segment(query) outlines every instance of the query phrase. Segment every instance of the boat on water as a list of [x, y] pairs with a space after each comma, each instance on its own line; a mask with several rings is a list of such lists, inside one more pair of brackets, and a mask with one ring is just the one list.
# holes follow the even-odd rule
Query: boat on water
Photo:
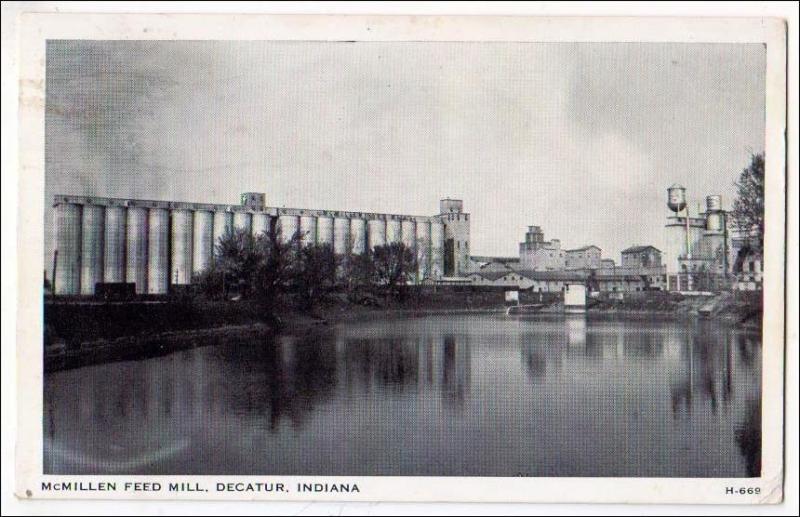
[[545, 304], [528, 304], [524, 305], [514, 305], [507, 308], [506, 315], [532, 314], [537, 313], [541, 311], [545, 306]]

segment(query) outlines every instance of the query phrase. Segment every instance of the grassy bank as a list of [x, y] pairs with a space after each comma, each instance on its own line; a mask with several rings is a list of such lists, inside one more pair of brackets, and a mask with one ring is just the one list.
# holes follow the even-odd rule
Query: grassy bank
[[654, 291], [650, 292], [629, 293], [621, 300], [614, 300], [606, 298], [590, 302], [590, 311], [595, 312], [631, 314], [662, 314], [680, 318], [708, 318], [726, 321], [751, 328], [760, 327], [762, 318], [762, 294], [758, 292], [721, 293], [710, 296], [688, 296], [677, 293]]

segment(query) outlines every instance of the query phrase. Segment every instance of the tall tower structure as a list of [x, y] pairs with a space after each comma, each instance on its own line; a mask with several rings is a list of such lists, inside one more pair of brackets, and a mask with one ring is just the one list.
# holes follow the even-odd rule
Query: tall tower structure
[[438, 217], [444, 225], [444, 276], [463, 276], [468, 269], [469, 265], [470, 227], [469, 214], [463, 212], [463, 200], [447, 198], [440, 200], [440, 213]]
[[709, 259], [713, 268], [713, 272], [720, 274], [727, 274], [728, 266], [728, 233], [727, 214], [722, 208], [722, 199], [720, 195], [711, 195], [706, 198], [706, 229], [704, 234], [705, 250], [705, 254]]
[[666, 243], [664, 254], [667, 278], [667, 289], [675, 291], [689, 291], [694, 290], [694, 277], [706, 267], [707, 260], [706, 251], [703, 247], [707, 223], [705, 217], [691, 217], [686, 197], [686, 189], [677, 183], [667, 189], [667, 205], [674, 215], [668, 217], [666, 225]]

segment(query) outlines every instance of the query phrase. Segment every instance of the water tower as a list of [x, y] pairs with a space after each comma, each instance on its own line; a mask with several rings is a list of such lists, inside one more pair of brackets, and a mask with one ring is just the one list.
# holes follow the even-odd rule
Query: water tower
[[[681, 290], [679, 275], [680, 271], [680, 265], [682, 261], [691, 259], [691, 246], [689, 209], [686, 200], [686, 189], [681, 185], [675, 184], [667, 189], [667, 205], [674, 215], [668, 218], [667, 229], [667, 245], [665, 255], [668, 275], [674, 273], [674, 281], [670, 275], [668, 282], [671, 289]], [[685, 276], [687, 284], [691, 282], [689, 274]], [[684, 289], [690, 286], [686, 285]]]
[[667, 205], [676, 215], [687, 207], [686, 201], [686, 188], [676, 183], [667, 189], [668, 197]]

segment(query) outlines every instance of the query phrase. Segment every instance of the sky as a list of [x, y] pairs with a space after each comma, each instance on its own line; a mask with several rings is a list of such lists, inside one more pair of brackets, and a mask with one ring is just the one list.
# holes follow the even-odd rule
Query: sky
[[[639, 243], [663, 248], [667, 188], [675, 182], [685, 185], [692, 210], [709, 194], [721, 194], [726, 208], [732, 204], [736, 179], [752, 153], [764, 150], [765, 118], [765, 48], [762, 44], [554, 43], [94, 41], [48, 41], [47, 51], [45, 164], [47, 221], [52, 221], [52, 195], [63, 194], [238, 204], [240, 192], [265, 192], [269, 206], [426, 215], [437, 214], [439, 198], [460, 198], [471, 215], [471, 253], [478, 255], [516, 256], [528, 224], [542, 226], [546, 239], [559, 238], [566, 249], [595, 244], [618, 263], [620, 250]], [[45, 230], [47, 256], [52, 256], [52, 227]]]

